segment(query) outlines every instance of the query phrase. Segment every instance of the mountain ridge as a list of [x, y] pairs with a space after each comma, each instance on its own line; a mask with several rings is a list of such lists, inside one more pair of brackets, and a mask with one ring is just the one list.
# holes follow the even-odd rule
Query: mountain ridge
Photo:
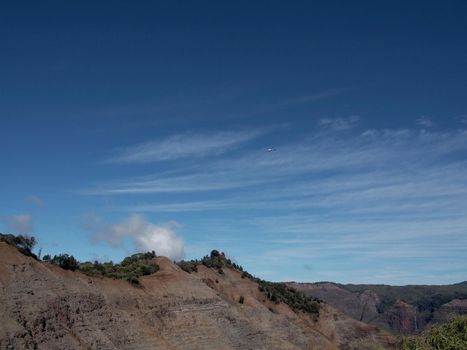
[[223, 349], [357, 349], [394, 348], [397, 342], [396, 338], [376, 327], [356, 321], [325, 304], [320, 308], [320, 315], [316, 319], [303, 312], [296, 312], [283, 302], [277, 303], [267, 299], [254, 280], [243, 278], [241, 273], [229, 267], [224, 268], [221, 275], [217, 270], [201, 265], [196, 273], [189, 274], [165, 257], [154, 258], [160, 268], [156, 273], [140, 277], [140, 286], [135, 286], [122, 280], [87, 275], [79, 271], [68, 271], [52, 264], [44, 263], [22, 254], [9, 245], [0, 241], [0, 323], [0, 349]]

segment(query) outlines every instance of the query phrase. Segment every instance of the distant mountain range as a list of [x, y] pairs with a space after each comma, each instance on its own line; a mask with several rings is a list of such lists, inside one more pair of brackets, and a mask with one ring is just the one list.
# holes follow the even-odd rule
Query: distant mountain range
[[394, 334], [415, 334], [425, 329], [429, 325], [436, 323], [444, 323], [455, 315], [467, 315], [467, 281], [456, 284], [448, 285], [410, 285], [404, 286], [339, 284], [330, 282], [308, 283], [287, 283], [291, 286], [304, 293], [321, 299], [338, 310], [355, 319], [381, 328], [390, 331]]

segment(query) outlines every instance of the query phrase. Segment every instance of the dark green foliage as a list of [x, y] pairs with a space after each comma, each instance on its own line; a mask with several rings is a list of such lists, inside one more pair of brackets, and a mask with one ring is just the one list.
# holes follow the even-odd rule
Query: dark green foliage
[[101, 276], [116, 279], [122, 279], [138, 286], [140, 276], [148, 275], [158, 271], [159, 267], [153, 260], [156, 256], [155, 252], [154, 252], [142, 253], [137, 253], [123, 259], [121, 263], [115, 265], [112, 261], [101, 263], [97, 261], [91, 262], [89, 261], [81, 263], [77, 261], [74, 257], [67, 254], [56, 255], [52, 258], [48, 254], [44, 256], [43, 261], [57, 265], [68, 270], [79, 270], [86, 274], [93, 276]]
[[224, 253], [219, 253], [219, 251], [215, 250], [214, 249], [208, 257], [208, 255], [204, 256], [201, 260], [201, 263], [207, 267], [220, 269], [225, 266], [232, 266], [232, 263], [230, 259], [226, 258]]
[[393, 305], [397, 301], [389, 297], [385, 296], [385, 297], [380, 298], [380, 302], [378, 303], [377, 308], [378, 313], [383, 313]]
[[19, 238], [19, 236], [17, 236], [10, 234], [0, 234], [0, 241], [4, 242], [8, 244], [16, 247], [17, 245], [17, 241]]
[[35, 257], [33, 258], [38, 259], [36, 255], [32, 253], [32, 250], [37, 243], [35, 237], [31, 236], [23, 235], [18, 235], [16, 236], [12, 234], [0, 234], [0, 241], [2, 241], [17, 248], [19, 251], [25, 255]]
[[237, 263], [232, 263], [232, 267], [236, 270], [242, 272], [243, 272], [243, 267], [239, 265], [235, 264]]
[[110, 262], [100, 263], [96, 261], [94, 263], [90, 262], [85, 262], [80, 264], [80, 270], [87, 274], [108, 277], [115, 279], [122, 279], [134, 284], [139, 284], [138, 277], [151, 274], [158, 271], [159, 267], [153, 260], [156, 256], [155, 252], [149, 252], [147, 253], [142, 253], [134, 254], [128, 257], [124, 258], [120, 264], [114, 264], [111, 260]]
[[156, 255], [154, 251], [151, 252], [134, 254], [130, 256], [124, 258], [121, 263], [122, 266], [129, 266], [140, 261], [146, 260], [150, 260], [156, 257]]
[[[227, 258], [224, 253], [217, 250], [212, 250], [210, 254], [205, 256], [200, 260], [193, 260], [187, 261], [183, 260], [176, 263], [181, 269], [189, 273], [196, 272], [198, 271], [197, 265], [203, 265], [209, 268], [216, 268], [219, 274], [223, 274], [222, 267], [230, 267], [238, 271], [243, 272], [243, 267], [232, 262], [231, 259]], [[243, 273], [247, 275], [252, 276], [246, 272]]]
[[134, 285], [138, 285], [140, 284], [139, 279], [137, 276], [134, 275], [127, 277], [127, 281]]
[[406, 337], [402, 339], [401, 348], [403, 350], [463, 350], [467, 349], [467, 316], [461, 316], [453, 319], [449, 322], [443, 325], [439, 325], [435, 326], [420, 336], [412, 337]]
[[289, 287], [284, 283], [270, 282], [260, 280], [259, 282], [258, 289], [266, 295], [268, 299], [273, 302], [278, 303], [282, 302], [290, 306], [295, 312], [302, 311], [307, 313], [312, 314], [318, 315], [321, 301], [317, 298], [309, 297], [293, 288]]
[[241, 277], [244, 278], [255, 279], [253, 275], [252, 275], [246, 271], [243, 271], [243, 268], [242, 271], [241, 269], [242, 273]]
[[49, 262], [58, 266], [66, 270], [69, 270], [74, 271], [78, 269], [79, 269], [79, 263], [72, 255], [64, 254], [59, 254], [48, 260], [48, 262]]
[[197, 266], [202, 263], [198, 260], [194, 260], [188, 261], [181, 260], [183, 261], [176, 262], [176, 263], [180, 268], [186, 272], [190, 273], [194, 272], [198, 272], [198, 270]]
[[224, 255], [225, 254], [216, 250], [212, 250], [210, 255], [204, 256], [201, 260], [181, 261], [177, 263], [180, 268], [189, 273], [197, 272], [197, 266], [201, 264], [209, 268], [216, 269], [219, 274], [224, 274], [223, 268], [229, 267], [242, 273], [241, 277], [250, 279], [258, 283], [259, 290], [265, 294], [268, 299], [276, 303], [284, 302], [288, 305], [296, 312], [301, 311], [315, 315], [319, 315], [319, 305], [321, 301], [319, 299], [308, 297], [292, 288], [288, 287], [283, 283], [277, 283], [264, 281], [252, 275], [246, 271], [241, 266], [234, 263]]
[[216, 250], [212, 250], [210, 256], [212, 257], [210, 258], [217, 257], [221, 256], [221, 253], [220, 252]]
[[50, 261], [51, 259], [51, 255], [49, 254], [47, 254], [43, 256], [42, 260], [46, 262]]
[[[96, 261], [94, 263], [90, 262], [81, 263], [71, 255], [65, 254], [54, 255], [52, 258], [50, 254], [44, 255], [42, 261], [59, 266], [64, 269], [73, 271], [78, 270], [90, 275], [96, 275], [118, 279], [123, 279], [135, 284], [139, 284], [139, 277], [153, 273], [159, 270], [159, 266], [152, 260], [157, 256], [154, 251], [151, 252], [134, 254], [125, 258], [119, 265], [112, 262], [100, 263]], [[15, 247], [24, 254], [37, 259], [36, 255], [31, 252], [36, 243], [35, 238], [21, 235], [17, 236], [10, 234], [0, 234], [0, 240]]]

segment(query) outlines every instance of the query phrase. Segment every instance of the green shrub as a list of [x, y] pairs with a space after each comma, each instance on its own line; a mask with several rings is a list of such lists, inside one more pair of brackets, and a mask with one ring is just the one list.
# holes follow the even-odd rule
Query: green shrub
[[265, 294], [268, 299], [273, 302], [278, 303], [282, 302], [288, 305], [293, 310], [296, 312], [300, 311], [311, 314], [319, 315], [319, 309], [321, 301], [317, 298], [309, 297], [293, 288], [289, 287], [284, 283], [270, 282], [259, 280], [258, 289]]
[[410, 337], [406, 337], [402, 339], [401, 346], [402, 350], [467, 350], [467, 316], [461, 316], [452, 319], [451, 321], [445, 324], [433, 326], [432, 328], [420, 336]]
[[198, 272], [198, 268], [197, 266], [202, 263], [198, 260], [196, 260], [186, 261], [183, 260], [175, 263], [183, 270], [188, 273], [197, 272]]
[[127, 279], [130, 283], [135, 285], [139, 285], [140, 281], [139, 283], [139, 278], [136, 276], [129, 276]]
[[96, 261], [94, 263], [86, 262], [80, 264], [80, 270], [89, 275], [98, 275], [118, 279], [122, 279], [134, 284], [139, 284], [138, 277], [151, 274], [158, 271], [159, 267], [153, 260], [156, 256], [155, 251], [151, 252], [134, 254], [123, 259], [120, 264], [114, 264], [112, 261], [103, 263]]
[[32, 250], [37, 243], [35, 237], [31, 236], [24, 235], [2, 234], [0, 232], [0, 241], [4, 242], [18, 249], [22, 253], [27, 256], [31, 256], [36, 259], [38, 259], [36, 255], [32, 253]]
[[65, 254], [55, 255], [52, 259], [49, 254], [44, 256], [43, 260], [69, 270], [79, 270], [88, 275], [95, 276], [101, 276], [116, 279], [123, 279], [135, 285], [139, 285], [139, 276], [149, 275], [158, 271], [159, 267], [153, 260], [156, 256], [155, 251], [145, 253], [140, 253], [134, 254], [123, 259], [121, 263], [115, 265], [112, 261], [101, 263], [97, 261], [92, 262], [88, 261], [80, 263], [72, 256]]
[[50, 263], [57, 265], [62, 268], [66, 270], [69, 270], [74, 271], [78, 269], [79, 269], [79, 263], [72, 255], [64, 254], [60, 254], [58, 255], [54, 255], [54, 257], [50, 259], [49, 260]]

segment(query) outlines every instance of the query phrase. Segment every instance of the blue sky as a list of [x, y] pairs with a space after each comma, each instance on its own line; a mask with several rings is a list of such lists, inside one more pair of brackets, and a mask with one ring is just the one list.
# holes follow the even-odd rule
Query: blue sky
[[134, 251], [152, 249], [175, 258], [198, 258], [215, 248], [222, 250], [250, 271], [264, 279], [366, 283], [449, 283], [467, 280], [467, 3], [462, 1], [438, 2], [291, 2], [265, 1], [209, 2], [82, 2], [73, 5], [61, 2], [7, 2], [0, 4], [0, 194], [0, 232], [34, 233], [44, 253], [68, 252], [82, 259], [118, 260]]

